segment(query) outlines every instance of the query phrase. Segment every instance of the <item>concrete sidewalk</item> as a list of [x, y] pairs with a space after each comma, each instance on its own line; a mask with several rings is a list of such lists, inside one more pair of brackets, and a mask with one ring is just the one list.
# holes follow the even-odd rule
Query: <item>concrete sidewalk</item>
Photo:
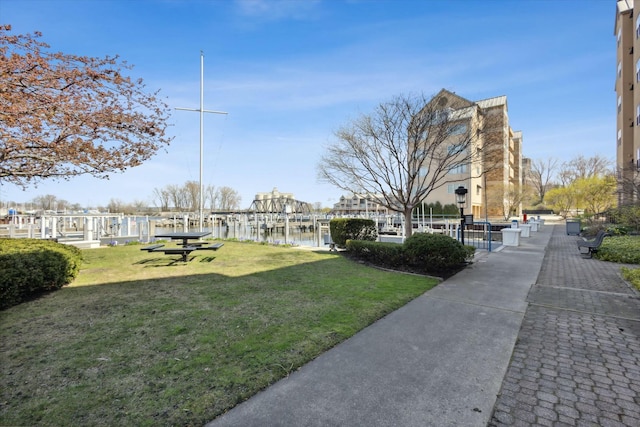
[[506, 247], [498, 252], [478, 254], [473, 265], [337, 346], [295, 372], [207, 425], [211, 427], [238, 426], [486, 426], [490, 419], [520, 328], [527, 306], [527, 296], [540, 271], [553, 226], [544, 226], [541, 231], [521, 240], [520, 247]]

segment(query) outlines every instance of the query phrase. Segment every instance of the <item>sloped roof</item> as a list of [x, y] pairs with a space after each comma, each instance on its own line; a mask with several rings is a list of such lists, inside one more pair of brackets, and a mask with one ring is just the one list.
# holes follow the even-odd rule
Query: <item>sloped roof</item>
[[490, 108], [508, 104], [507, 103], [507, 97], [503, 95], [504, 96], [500, 96], [478, 101], [476, 103], [482, 108]]
[[444, 97], [447, 101], [448, 106], [452, 107], [456, 109], [473, 106], [471, 105], [475, 104], [471, 101], [456, 94], [456, 93], [449, 91], [445, 89], [441, 89], [439, 93], [432, 98], [435, 99], [440, 99]]
[[634, 0], [620, 0], [618, 1], [617, 2], [617, 9], [619, 13], [622, 13], [630, 10], [633, 9], [634, 5]]

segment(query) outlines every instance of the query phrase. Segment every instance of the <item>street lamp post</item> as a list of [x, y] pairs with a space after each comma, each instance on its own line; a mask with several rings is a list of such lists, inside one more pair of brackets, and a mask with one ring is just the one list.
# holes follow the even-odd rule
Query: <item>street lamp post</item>
[[465, 223], [464, 210], [464, 206], [466, 202], [466, 197], [468, 190], [461, 185], [455, 191], [457, 203], [460, 205], [461, 227], [461, 241], [464, 246], [464, 229]]

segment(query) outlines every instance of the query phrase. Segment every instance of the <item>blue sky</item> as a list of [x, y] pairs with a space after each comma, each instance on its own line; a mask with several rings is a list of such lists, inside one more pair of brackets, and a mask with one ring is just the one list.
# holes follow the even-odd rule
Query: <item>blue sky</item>
[[[227, 111], [229, 115], [204, 115], [204, 184], [232, 187], [242, 196], [242, 208], [249, 207], [256, 193], [277, 190], [293, 194], [299, 200], [331, 207], [343, 192], [317, 180], [316, 165], [338, 127], [396, 95], [418, 93], [432, 95], [445, 88], [473, 101], [506, 94], [511, 127], [524, 133], [524, 156], [539, 160], [552, 157], [564, 162], [579, 155], [615, 158], [615, 38], [613, 34], [615, 0], [420, 1], [406, 0], [234, 0], [202, 1], [158, 0], [0, 0], [0, 24], [11, 24], [13, 33], [43, 32], [43, 38], [55, 51], [100, 57], [117, 54], [135, 67], [129, 75], [143, 78], [149, 89], [159, 89], [171, 107], [199, 108], [200, 50], [205, 54], [205, 109]], [[141, 200], [153, 205], [153, 189], [199, 179], [199, 113], [173, 110], [170, 122], [174, 142], [146, 163], [123, 174], [113, 174], [109, 181], [84, 176], [67, 181], [47, 181], [25, 191], [7, 184], [0, 186], [0, 201], [27, 202], [39, 195], [54, 194], [59, 198], [88, 207], [107, 204], [112, 198], [127, 202]]]

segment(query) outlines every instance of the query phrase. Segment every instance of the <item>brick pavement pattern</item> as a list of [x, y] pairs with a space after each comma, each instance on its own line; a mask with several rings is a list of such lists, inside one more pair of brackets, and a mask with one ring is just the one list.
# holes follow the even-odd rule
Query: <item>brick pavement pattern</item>
[[566, 236], [564, 225], [553, 225], [553, 231], [536, 284], [531, 289], [527, 299], [529, 303], [506, 375], [496, 402], [489, 426], [621, 426], [640, 427], [640, 295], [623, 280], [619, 273], [621, 265], [582, 257], [577, 250], [576, 236]]

